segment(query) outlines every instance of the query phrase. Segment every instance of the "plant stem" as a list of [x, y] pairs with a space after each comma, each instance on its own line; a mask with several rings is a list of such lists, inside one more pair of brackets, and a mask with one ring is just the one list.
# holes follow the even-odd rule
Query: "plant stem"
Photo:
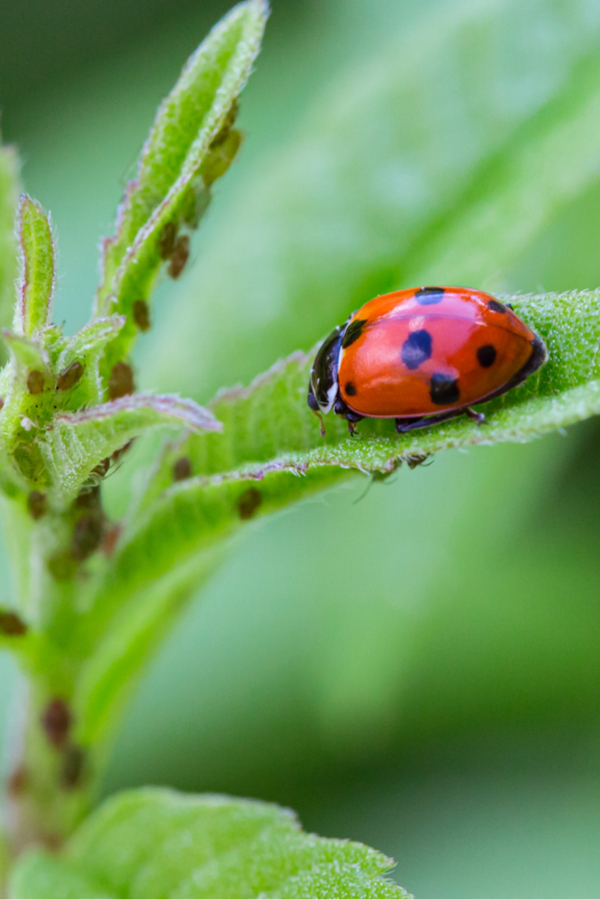
[[70, 738], [73, 726], [69, 696], [54, 696], [40, 680], [23, 675], [18, 713], [20, 721], [12, 723], [14, 730], [20, 734], [18, 752], [7, 782], [7, 824], [12, 851], [16, 856], [32, 844], [41, 844], [51, 849], [59, 848], [91, 806], [95, 782], [91, 755]]

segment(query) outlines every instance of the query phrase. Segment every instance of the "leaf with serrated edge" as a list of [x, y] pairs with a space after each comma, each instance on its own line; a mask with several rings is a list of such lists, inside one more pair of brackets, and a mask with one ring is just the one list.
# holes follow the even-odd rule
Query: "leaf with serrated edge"
[[[149, 788], [122, 793], [106, 801], [72, 836], [60, 861], [74, 873], [65, 882], [65, 888], [78, 878], [84, 891], [89, 883], [101, 885], [107, 897], [240, 897], [247, 898], [270, 897], [405, 898], [408, 894], [384, 876], [395, 863], [379, 852], [356, 842], [323, 838], [303, 832], [293, 812], [270, 804], [215, 795], [186, 795], [167, 789]], [[57, 857], [36, 850], [19, 862], [11, 880], [11, 896], [22, 899], [35, 896], [62, 897], [56, 864], [49, 868], [46, 884], [43, 878], [43, 863]]]
[[94, 466], [134, 438], [152, 428], [159, 427], [218, 430], [221, 426], [211, 413], [190, 400], [181, 399], [175, 395], [154, 395], [136, 394], [74, 413], [61, 413], [55, 417], [53, 425], [40, 445], [51, 479], [49, 494], [52, 500], [63, 503], [74, 497]]
[[[209, 151], [212, 140], [222, 127], [231, 108], [245, 84], [258, 51], [268, 11], [266, 0], [249, 0], [234, 8], [213, 30], [189, 61], [173, 91], [163, 103], [143, 152], [138, 179], [131, 184], [119, 216], [117, 237], [105, 243], [105, 273], [103, 285], [99, 288], [96, 307], [99, 314], [115, 311], [129, 313], [135, 299], [150, 297], [162, 261], [157, 245], [160, 232], [167, 222], [177, 222]], [[131, 317], [112, 348], [107, 366], [127, 352], [137, 333], [135, 322]]]
[[22, 270], [18, 287], [18, 298], [15, 310], [14, 329], [29, 337], [50, 324], [50, 313], [55, 281], [55, 253], [50, 222], [39, 204], [26, 195], [22, 195], [19, 209], [17, 225], [21, 250], [21, 262]]

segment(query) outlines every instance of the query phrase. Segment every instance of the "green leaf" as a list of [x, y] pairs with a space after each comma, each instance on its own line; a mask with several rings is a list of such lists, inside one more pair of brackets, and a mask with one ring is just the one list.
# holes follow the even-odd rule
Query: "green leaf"
[[[136, 584], [152, 581], [195, 552], [228, 535], [245, 520], [281, 508], [348, 475], [352, 468], [365, 473], [394, 471], [399, 462], [447, 449], [507, 441], [523, 442], [600, 413], [600, 290], [556, 295], [508, 297], [516, 312], [546, 340], [550, 357], [547, 365], [520, 387], [483, 406], [487, 421], [479, 426], [465, 416], [437, 426], [398, 436], [392, 420], [364, 420], [359, 424], [357, 436], [351, 439], [345, 421], [330, 414], [326, 419], [326, 438], [321, 437], [318, 419], [306, 404], [307, 383], [314, 353], [293, 355], [259, 378], [248, 388], [221, 393], [211, 407], [224, 426], [222, 433], [193, 436], [166, 451], [131, 522], [126, 529], [107, 580], [107, 590], [126, 593]], [[260, 498], [250, 516], [240, 512], [240, 496], [252, 487]], [[174, 467], [178, 459], [187, 459], [192, 478], [174, 483]]]
[[[267, 0], [248, 0], [234, 8], [213, 30], [189, 61], [174, 89], [161, 106], [142, 155], [137, 179], [131, 183], [120, 212], [116, 237], [105, 242], [104, 279], [97, 296], [98, 315], [118, 312], [128, 314], [128, 324], [111, 347], [107, 367], [127, 353], [138, 331], [132, 312], [135, 301], [142, 299], [147, 302], [164, 260], [173, 256], [176, 229], [194, 228], [208, 201], [208, 184], [225, 171], [239, 143], [231, 131], [238, 97], [245, 84], [258, 51], [268, 12]], [[165, 240], [165, 229], [171, 229], [170, 238]]]
[[53, 239], [49, 221], [40, 205], [27, 196], [22, 194], [17, 224], [22, 254], [22, 271], [15, 314], [14, 328], [25, 336], [30, 337], [50, 324], [50, 313], [55, 280], [55, 263]]
[[64, 503], [75, 496], [93, 468], [131, 440], [152, 428], [161, 427], [180, 428], [184, 426], [192, 430], [209, 429], [218, 430], [221, 426], [211, 413], [189, 400], [184, 400], [174, 395], [154, 395], [136, 394], [73, 413], [64, 412], [57, 415], [45, 439], [40, 446], [51, 480], [50, 496], [56, 501]]
[[66, 900], [78, 900], [78, 898], [108, 898], [116, 896], [108, 892], [105, 886], [96, 882], [74, 866], [54, 855], [41, 851], [34, 851], [27, 854], [18, 864], [11, 878], [11, 895], [16, 898], [56, 898], [60, 897]]
[[0, 325], [7, 325], [12, 318], [15, 295], [14, 286], [17, 273], [17, 255], [14, 231], [15, 210], [17, 205], [17, 186], [18, 160], [13, 148], [1, 146], [0, 151]]
[[384, 876], [394, 862], [375, 850], [354, 842], [325, 839], [303, 832], [293, 812], [273, 805], [215, 795], [186, 795], [163, 789], [144, 789], [120, 794], [106, 802], [73, 836], [60, 863], [49, 854], [34, 850], [18, 863], [11, 881], [11, 895], [18, 898], [75, 896], [68, 892], [78, 886], [86, 897], [94, 884], [103, 891], [94, 896], [112, 897], [249, 898], [257, 897], [324, 898], [401, 898], [410, 896]]

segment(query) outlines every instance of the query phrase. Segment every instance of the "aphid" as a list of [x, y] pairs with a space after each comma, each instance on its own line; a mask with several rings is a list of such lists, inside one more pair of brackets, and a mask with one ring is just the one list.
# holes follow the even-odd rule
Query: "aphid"
[[144, 299], [139, 299], [134, 301], [132, 310], [134, 321], [138, 328], [143, 332], [149, 331], [151, 326], [148, 305]]
[[252, 518], [262, 503], [262, 495], [256, 488], [250, 487], [239, 496], [237, 503], [239, 515], [242, 520], [247, 520]]
[[37, 520], [45, 514], [47, 509], [47, 499], [45, 493], [34, 490], [29, 493], [27, 500], [28, 512], [34, 520]]
[[63, 698], [55, 697], [48, 703], [43, 712], [41, 718], [41, 723], [44, 730], [50, 743], [59, 748], [63, 746], [65, 742], [70, 728], [72, 724], [72, 714], [67, 703]]
[[80, 517], [76, 522], [71, 542], [71, 552], [73, 557], [76, 561], [80, 562], [86, 559], [96, 551], [102, 542], [103, 531], [102, 516], [95, 513]]
[[182, 456], [176, 460], [173, 466], [173, 477], [174, 481], [182, 481], [191, 477], [192, 473], [192, 466], [190, 458], [186, 456]]
[[165, 223], [159, 235], [157, 244], [160, 257], [164, 260], [170, 259], [174, 249], [177, 235], [177, 224], [171, 221], [166, 223]]
[[57, 391], [65, 391], [71, 389], [80, 379], [83, 374], [84, 368], [83, 364], [78, 361], [74, 361], [59, 374], [56, 384]]
[[112, 368], [108, 381], [108, 395], [110, 400], [114, 400], [133, 393], [135, 389], [134, 377], [132, 368], [125, 362], [119, 361]]
[[45, 385], [45, 379], [43, 373], [38, 370], [32, 370], [28, 373], [27, 380], [27, 389], [30, 394], [35, 395], [42, 393]]
[[183, 234], [176, 242], [171, 258], [168, 269], [168, 273], [171, 278], [177, 279], [183, 270], [189, 258], [190, 246], [189, 236]]
[[436, 424], [465, 413], [480, 424], [485, 416], [470, 407], [499, 396], [522, 382], [547, 361], [547, 352], [542, 339], [517, 317], [510, 307], [481, 291], [458, 287], [422, 287], [379, 296], [368, 302], [325, 340], [318, 352], [310, 375], [308, 405], [317, 414], [326, 414], [331, 410], [347, 419], [351, 433], [362, 418], [393, 418], [399, 434]]
[[0, 612], [0, 633], [9, 636], [22, 636], [26, 634], [28, 630], [27, 626], [19, 616], [13, 612], [3, 611], [5, 612]]

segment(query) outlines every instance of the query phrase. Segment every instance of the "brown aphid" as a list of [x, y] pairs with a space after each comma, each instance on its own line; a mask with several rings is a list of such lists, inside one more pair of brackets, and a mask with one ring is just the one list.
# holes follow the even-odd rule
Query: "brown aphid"
[[260, 491], [252, 487], [243, 492], [238, 499], [237, 504], [239, 515], [242, 520], [247, 520], [252, 518], [262, 503], [262, 496]]
[[184, 456], [177, 459], [173, 466], [173, 477], [174, 481], [182, 481], [191, 477], [192, 473], [192, 466], [190, 458], [186, 456]]
[[22, 636], [26, 634], [28, 630], [27, 625], [23, 621], [16, 613], [8, 611], [2, 611], [0, 614], [0, 633], [9, 636]]
[[222, 127], [212, 140], [210, 143], [210, 149], [213, 149], [218, 146], [226, 140], [239, 112], [239, 102], [238, 98], [235, 98], [225, 117]]
[[65, 391], [71, 389], [80, 379], [84, 371], [84, 367], [82, 363], [78, 361], [74, 361], [59, 374], [56, 384], [57, 391]]
[[151, 329], [149, 310], [148, 305], [145, 300], [139, 299], [134, 301], [132, 310], [134, 321], [140, 331], [145, 332]]
[[111, 371], [108, 382], [108, 395], [110, 400], [114, 400], [133, 393], [135, 389], [135, 382], [132, 368], [127, 363], [120, 361], [115, 364]]
[[160, 256], [164, 261], [170, 258], [175, 248], [177, 233], [177, 224], [171, 221], [166, 223], [160, 231], [157, 243], [158, 251]]
[[60, 775], [60, 780], [63, 787], [68, 790], [72, 789], [78, 786], [81, 782], [86, 759], [86, 755], [84, 750], [80, 745], [74, 744], [69, 744], [64, 750], [64, 755]]
[[108, 529], [104, 531], [101, 546], [101, 550], [105, 557], [109, 558], [113, 555], [121, 533], [121, 525], [117, 523]]
[[100, 505], [100, 485], [98, 484], [84, 486], [80, 491], [75, 501], [75, 506], [80, 509], [95, 510], [99, 509]]
[[63, 747], [65, 743], [72, 724], [72, 713], [66, 701], [60, 697], [55, 697], [48, 704], [44, 710], [41, 717], [41, 724], [50, 743], [57, 748]]
[[94, 477], [102, 479], [107, 473], [110, 467], [110, 458], [106, 457], [92, 469], [91, 474]]
[[112, 462], [118, 462], [129, 450], [133, 444], [135, 439], [131, 439], [121, 447], [114, 451], [111, 457]]
[[6, 780], [6, 788], [8, 795], [15, 798], [21, 796], [27, 789], [29, 781], [29, 777], [26, 768], [22, 765], [18, 765], [11, 773]]
[[42, 393], [45, 385], [45, 379], [43, 373], [38, 370], [31, 370], [28, 375], [27, 380], [27, 388], [30, 394], [35, 395]]
[[28, 512], [34, 520], [37, 520], [45, 514], [47, 510], [47, 499], [45, 493], [34, 490], [28, 494], [27, 502]]
[[432, 454], [426, 453], [413, 453], [402, 457], [403, 460], [408, 466], [411, 470], [424, 464], [427, 460], [431, 458]]
[[83, 561], [93, 554], [99, 547], [102, 541], [103, 532], [102, 519], [100, 515], [93, 514], [83, 516], [76, 522], [71, 543], [71, 551], [73, 558], [77, 561]]
[[168, 273], [171, 278], [177, 279], [183, 270], [189, 258], [190, 246], [189, 236], [183, 234], [177, 241], [172, 254], [168, 269]]
[[0, 397], [0, 409], [1, 411], [4, 406], [5, 402], [5, 398], [4, 397]]

